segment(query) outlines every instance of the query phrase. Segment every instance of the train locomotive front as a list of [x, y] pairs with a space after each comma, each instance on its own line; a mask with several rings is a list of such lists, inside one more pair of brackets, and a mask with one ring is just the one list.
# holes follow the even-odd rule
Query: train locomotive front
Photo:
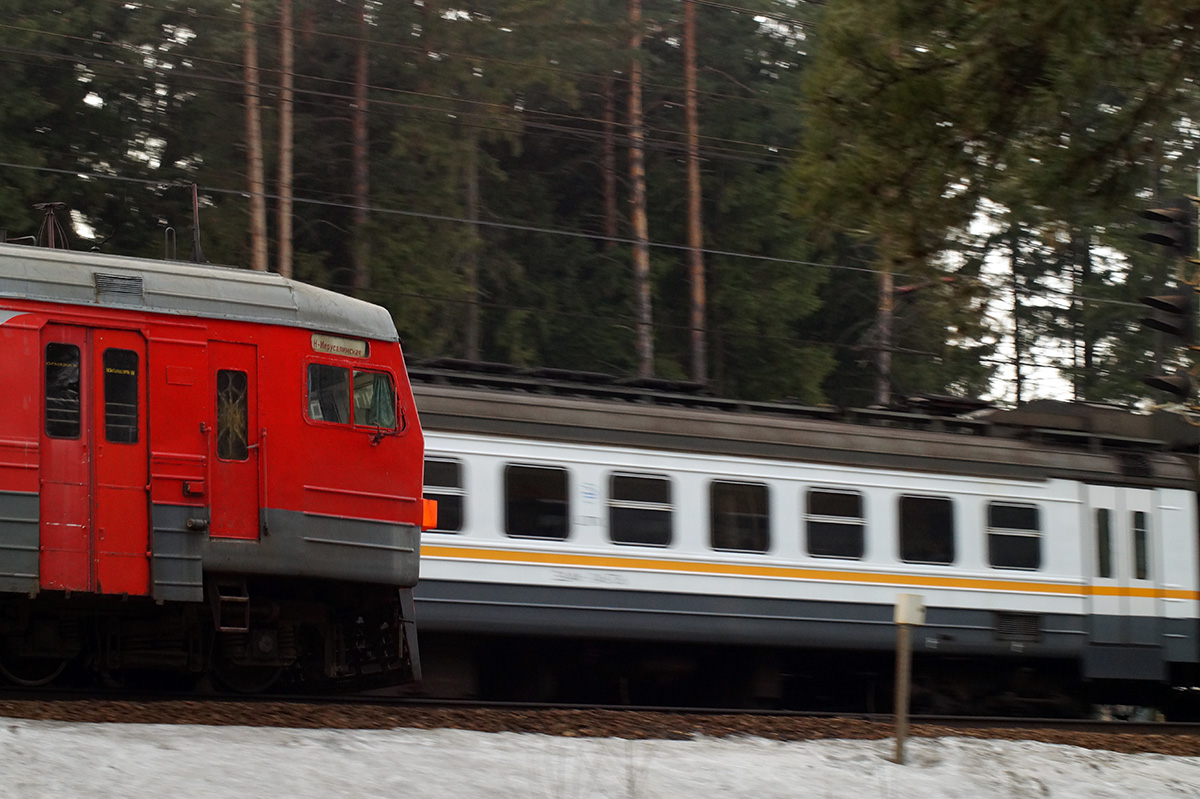
[[387, 311], [377, 306], [262, 272], [2, 245], [0, 249], [0, 370], [8, 399], [0, 419], [0, 672], [19, 683], [46, 683], [66, 670], [84, 670], [118, 683], [134, 674], [209, 675], [238, 689], [403, 683], [419, 676], [411, 591], [418, 578], [419, 537], [428, 504], [421, 499], [423, 440], [395, 327]]

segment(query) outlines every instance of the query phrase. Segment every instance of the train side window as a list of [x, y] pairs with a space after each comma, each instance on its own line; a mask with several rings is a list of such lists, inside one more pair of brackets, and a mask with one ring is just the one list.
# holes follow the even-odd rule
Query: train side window
[[217, 454], [219, 459], [230, 461], [244, 461], [249, 459], [249, 427], [248, 380], [247, 373], [239, 370], [226, 370], [222, 369], [217, 371], [216, 390], [216, 420]]
[[752, 552], [766, 552], [770, 545], [768, 490], [765, 484], [713, 481], [710, 485], [710, 541], [713, 549]]
[[351, 420], [350, 409], [350, 369], [323, 364], [310, 364], [308, 368], [308, 404], [310, 418], [320, 421], [349, 424]]
[[1096, 510], [1096, 540], [1097, 562], [1097, 578], [1112, 578], [1112, 572], [1111, 511], [1106, 508]]
[[509, 537], [566, 540], [569, 531], [568, 474], [564, 468], [508, 464], [505, 469], [505, 531]]
[[353, 376], [354, 424], [390, 429], [397, 428], [396, 395], [391, 376], [383, 372], [355, 370]]
[[78, 346], [62, 343], [48, 343], [45, 350], [45, 434], [52, 438], [77, 439], [81, 433], [80, 352]]
[[105, 433], [107, 441], [115, 443], [137, 443], [139, 434], [138, 413], [139, 356], [137, 352], [131, 350], [107, 348], [102, 355], [105, 417]]
[[948, 498], [906, 495], [900, 497], [900, 554], [903, 562], [938, 564], [952, 564], [955, 558], [955, 543], [952, 502]]
[[862, 496], [859, 492], [822, 490], [811, 490], [807, 492], [806, 533], [808, 554], [818, 557], [858, 559], [863, 558], [865, 524], [863, 516]]
[[672, 539], [672, 521], [671, 482], [665, 478], [649, 476], [614, 474], [610, 480], [609, 511], [609, 536], [614, 543], [650, 546], [668, 546]]
[[1149, 578], [1148, 540], [1148, 518], [1146, 513], [1142, 511], [1135, 511], [1132, 515], [1133, 542], [1134, 546], [1134, 579], [1145, 580]]
[[988, 554], [990, 566], [997, 568], [1035, 570], [1041, 568], [1041, 537], [1039, 508], [1035, 506], [993, 502], [988, 504]]
[[437, 526], [434, 532], [458, 532], [462, 530], [464, 493], [462, 475], [462, 464], [457, 460], [426, 458], [424, 465], [424, 497], [438, 502]]

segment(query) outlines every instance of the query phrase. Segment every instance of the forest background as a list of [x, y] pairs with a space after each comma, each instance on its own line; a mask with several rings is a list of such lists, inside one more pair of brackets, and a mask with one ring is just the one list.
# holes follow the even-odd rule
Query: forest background
[[[1200, 4], [1154, 0], [637, 0], [609, 4], [592, 0], [8, 0], [0, 32], [0, 220], [9, 241], [48, 235], [38, 203], [63, 202], [60, 223], [76, 249], [188, 259], [193, 235], [193, 183], [197, 187], [203, 256], [213, 263], [270, 268], [384, 305], [392, 312], [411, 361], [446, 357], [703, 383], [719, 396], [856, 406], [933, 395], [988, 397], [1009, 405], [1051, 395], [1129, 405], [1163, 401], [1138, 379], [1160, 368], [1190, 369], [1187, 350], [1140, 326], [1138, 297], [1189, 288], [1191, 265], [1136, 238], [1150, 227], [1138, 211], [1196, 192]], [[694, 51], [698, 186], [689, 187], [686, 55]], [[693, 252], [703, 256], [703, 324], [690, 316]], [[637, 336], [648, 309], [653, 349], [647, 364]], [[636, 208], [643, 157], [646, 227], [640, 230]], [[699, 219], [701, 246], [689, 245], [689, 222]], [[705, 346], [698, 375], [694, 356], [699, 328]], [[637, 281], [639, 249], [647, 255], [644, 286]]]

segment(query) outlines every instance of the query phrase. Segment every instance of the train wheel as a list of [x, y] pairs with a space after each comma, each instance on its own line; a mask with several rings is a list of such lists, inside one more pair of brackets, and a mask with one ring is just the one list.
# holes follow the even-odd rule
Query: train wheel
[[7, 654], [0, 656], [0, 675], [15, 684], [27, 687], [38, 687], [48, 685], [60, 676], [68, 666], [68, 659], [26, 657]]

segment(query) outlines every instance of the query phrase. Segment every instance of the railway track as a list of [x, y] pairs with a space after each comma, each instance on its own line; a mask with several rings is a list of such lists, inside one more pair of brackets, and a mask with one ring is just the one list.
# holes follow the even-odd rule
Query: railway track
[[[0, 695], [0, 716], [85, 723], [187, 724], [351, 729], [446, 728], [583, 737], [615, 737], [635, 739], [687, 739], [695, 737], [756, 736], [779, 740], [886, 739], [893, 735], [892, 718], [885, 714], [838, 714], [797, 712], [734, 711], [711, 708], [655, 708], [600, 706], [555, 706], [506, 703], [438, 702], [397, 697], [236, 697], [223, 695], [183, 698], [167, 696], [103, 697], [79, 693], [33, 696], [7, 690]], [[911, 719], [910, 734], [915, 737], [960, 737], [1035, 741], [1135, 753], [1154, 753], [1200, 757], [1200, 723], [942, 716], [916, 716]]]

